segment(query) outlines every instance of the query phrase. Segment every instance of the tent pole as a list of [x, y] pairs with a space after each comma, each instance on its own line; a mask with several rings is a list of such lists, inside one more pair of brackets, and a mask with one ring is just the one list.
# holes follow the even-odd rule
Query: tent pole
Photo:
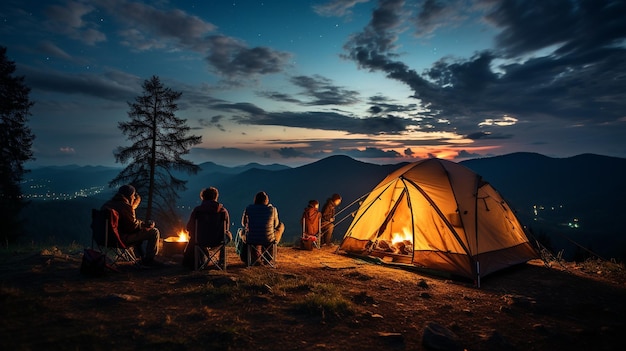
[[479, 261], [476, 261], [476, 265], [477, 279], [477, 286], [479, 289], [481, 284], [480, 279], [480, 265]]

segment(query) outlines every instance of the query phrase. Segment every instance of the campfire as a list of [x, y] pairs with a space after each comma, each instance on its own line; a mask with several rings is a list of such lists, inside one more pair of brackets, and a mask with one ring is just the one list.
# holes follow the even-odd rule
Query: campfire
[[185, 242], [185, 243], [189, 241], [189, 237], [187, 232], [186, 231], [181, 229], [178, 234], [178, 236], [174, 236], [168, 237], [163, 240], [166, 242]]
[[182, 254], [189, 240], [188, 232], [181, 229], [177, 235], [168, 237], [163, 239], [162, 254], [164, 256], [172, 256]]
[[379, 240], [376, 248], [379, 250], [396, 254], [411, 255], [413, 250], [412, 234], [408, 228], [403, 228], [402, 231], [404, 233], [392, 233], [392, 240]]

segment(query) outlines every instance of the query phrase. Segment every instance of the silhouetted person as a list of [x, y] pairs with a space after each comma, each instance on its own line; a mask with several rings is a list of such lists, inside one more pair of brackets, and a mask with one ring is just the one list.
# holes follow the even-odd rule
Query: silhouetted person
[[278, 244], [284, 231], [284, 225], [280, 222], [277, 209], [269, 203], [269, 196], [264, 192], [260, 192], [255, 195], [254, 203], [246, 207], [242, 217], [242, 224], [246, 230], [246, 242], [257, 249], [252, 251], [255, 256], [253, 262], [260, 256], [263, 247], [275, 241]]
[[[224, 228], [225, 240], [224, 244], [228, 244], [232, 239], [230, 231], [230, 222], [228, 210], [222, 204], [218, 202], [219, 193], [217, 188], [213, 187], [203, 189], [200, 193], [201, 204], [193, 209], [187, 223], [186, 228], [189, 233], [189, 241], [185, 250], [183, 262], [185, 266], [193, 267], [194, 246], [196, 235], [196, 219], [204, 214], [213, 213], [224, 213]], [[225, 257], [225, 251], [221, 250], [219, 258], [219, 263], [222, 267]]]
[[[135, 210], [139, 205], [141, 198], [132, 185], [123, 185], [118, 190], [111, 200], [107, 201], [102, 207], [102, 209], [112, 209], [118, 212], [119, 216], [118, 229], [120, 237], [125, 244], [134, 248], [135, 255], [141, 258], [142, 264], [147, 266], [162, 265], [162, 263], [154, 259], [159, 249], [157, 245], [160, 237], [160, 233], [153, 221], [143, 221], [136, 218]], [[146, 251], [143, 250], [143, 242], [146, 241]]]
[[317, 237], [320, 232], [320, 226], [321, 214], [319, 211], [319, 202], [316, 200], [310, 200], [307, 206], [304, 210], [301, 219], [301, 224], [303, 228], [302, 240], [317, 240]]
[[328, 246], [332, 246], [332, 235], [334, 230], [335, 224], [334, 224], [336, 212], [336, 207], [340, 204], [342, 199], [340, 195], [335, 193], [328, 199], [322, 208], [321, 228], [322, 232], [322, 244]]

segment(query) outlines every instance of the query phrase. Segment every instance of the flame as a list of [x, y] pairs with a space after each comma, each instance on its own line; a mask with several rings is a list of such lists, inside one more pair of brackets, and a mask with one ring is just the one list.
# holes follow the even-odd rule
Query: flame
[[188, 242], [189, 240], [188, 232], [184, 230], [181, 229], [179, 232], [177, 237], [169, 237], [165, 239], [165, 241], [170, 242]]
[[182, 230], [179, 233], [178, 238], [178, 242], [188, 242], [189, 240], [188, 233], [186, 231]]
[[413, 240], [412, 234], [408, 228], [402, 228], [403, 234], [398, 233], [394, 233], [392, 236], [392, 244], [395, 244], [401, 242], [408, 241], [412, 242]]

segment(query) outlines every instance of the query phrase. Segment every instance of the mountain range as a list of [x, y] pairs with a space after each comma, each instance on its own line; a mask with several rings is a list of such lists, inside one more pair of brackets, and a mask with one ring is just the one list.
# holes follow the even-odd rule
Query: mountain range
[[[608, 258], [626, 259], [626, 234], [620, 220], [626, 208], [622, 198], [626, 193], [626, 185], [623, 180], [626, 173], [626, 159], [587, 154], [566, 158], [553, 158], [533, 153], [516, 153], [507, 155], [469, 160], [461, 163], [480, 175], [501, 193], [533, 236], [539, 239], [555, 252], [561, 252], [566, 257], [597, 255]], [[214, 186], [220, 190], [220, 200], [230, 212], [233, 231], [240, 226], [241, 213], [258, 191], [265, 191], [279, 211], [280, 218], [286, 224], [285, 241], [295, 240], [300, 234], [299, 219], [309, 199], [316, 199], [322, 204], [334, 193], [339, 193], [343, 199], [338, 217], [339, 224], [333, 239], [340, 240], [351, 220], [350, 214], [358, 209], [358, 200], [365, 195], [388, 174], [405, 164], [378, 165], [359, 161], [346, 156], [332, 156], [309, 164], [294, 168], [278, 164], [267, 165], [253, 164], [236, 167], [226, 167], [210, 162], [199, 164], [201, 171], [192, 176], [178, 175], [188, 181], [186, 191], [179, 194], [178, 206], [181, 223], [185, 223], [192, 208], [200, 203], [199, 193], [203, 187]], [[29, 241], [38, 242], [75, 242], [88, 245], [90, 236], [90, 208], [97, 208], [116, 191], [107, 187], [108, 182], [118, 174], [121, 168], [82, 166], [62, 166], [33, 169], [28, 175], [22, 191], [33, 200], [25, 211]], [[64, 201], [40, 196], [44, 192], [55, 194], [79, 194], [74, 197], [63, 197]], [[175, 233], [161, 233], [167, 237]]]

